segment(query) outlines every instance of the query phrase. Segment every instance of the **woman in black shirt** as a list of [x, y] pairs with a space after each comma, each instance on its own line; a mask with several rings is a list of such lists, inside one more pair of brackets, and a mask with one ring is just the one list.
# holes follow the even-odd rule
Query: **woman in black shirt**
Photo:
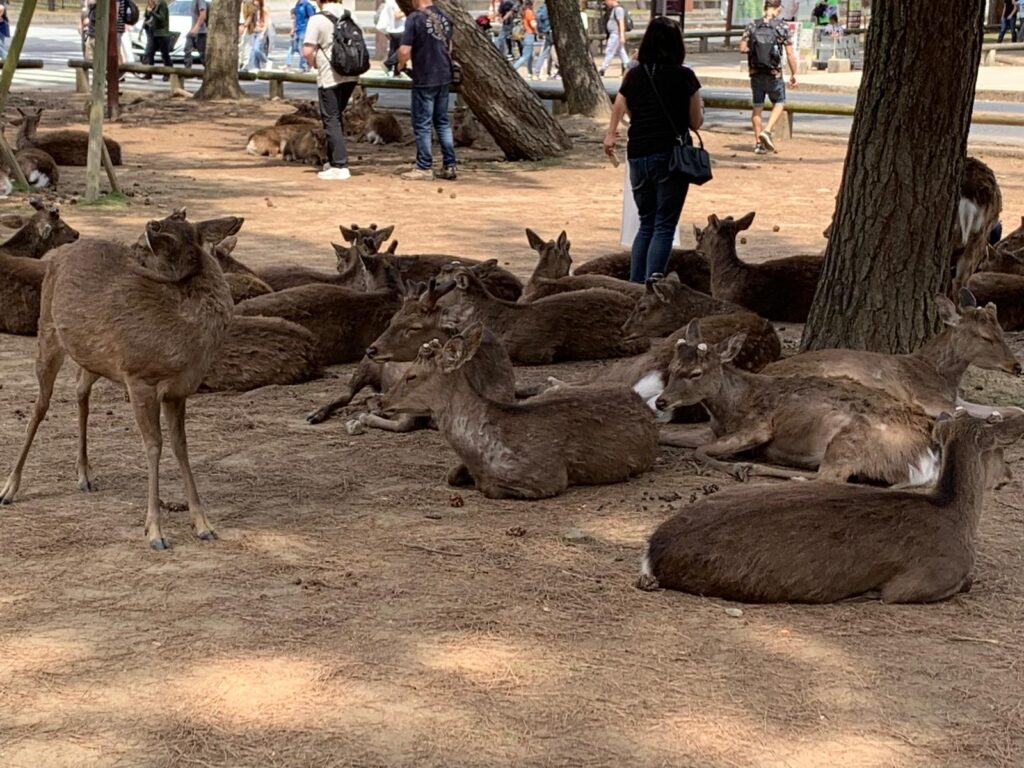
[[631, 120], [628, 132], [627, 154], [632, 190], [641, 223], [633, 243], [630, 280], [642, 283], [653, 274], [664, 272], [670, 255], [674, 235], [689, 186], [678, 174], [669, 171], [669, 161], [678, 137], [688, 138], [689, 130], [699, 128], [703, 123], [703, 104], [699, 93], [700, 84], [692, 71], [683, 65], [685, 53], [681, 29], [677, 21], [659, 16], [649, 25], [639, 49], [638, 64], [626, 74], [616, 98], [604, 146], [606, 153], [613, 155], [620, 120], [628, 111]]

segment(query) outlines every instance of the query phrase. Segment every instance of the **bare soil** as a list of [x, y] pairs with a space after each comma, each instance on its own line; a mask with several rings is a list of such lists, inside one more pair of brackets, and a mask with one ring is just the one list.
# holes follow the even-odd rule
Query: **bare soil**
[[[456, 457], [437, 433], [348, 435], [343, 426], [364, 398], [324, 426], [308, 426], [302, 417], [335, 393], [349, 365], [306, 385], [190, 399], [189, 433], [194, 468], [221, 541], [201, 544], [188, 531], [187, 512], [170, 512], [165, 530], [176, 546], [164, 555], [147, 550], [142, 531], [146, 471], [140, 440], [121, 390], [109, 384], [96, 386], [90, 452], [102, 491], [87, 495], [75, 490], [73, 365], [66, 366], [29, 463], [19, 501], [0, 514], [0, 766], [640, 766], [759, 767], [1019, 766], [1024, 758], [1024, 567], [1020, 479], [986, 501], [974, 589], [940, 605], [901, 607], [861, 601], [831, 606], [745, 606], [737, 617], [720, 601], [633, 589], [643, 536], [680, 505], [732, 482], [721, 475], [699, 476], [683, 451], [664, 449], [654, 470], [629, 484], [574, 489], [554, 500], [526, 503], [491, 501], [443, 482]], [[525, 277], [534, 261], [521, 230], [529, 225], [548, 238], [567, 228], [578, 261], [616, 248], [623, 174], [603, 162], [592, 125], [571, 123], [586, 138], [566, 161], [528, 166], [502, 162], [492, 147], [465, 152], [458, 183], [405, 183], [391, 174], [412, 158], [412, 147], [353, 147], [353, 180], [343, 184], [320, 183], [309, 169], [244, 155], [246, 135], [287, 109], [281, 104], [194, 105], [168, 100], [139, 102], [108, 132], [122, 143], [128, 164], [119, 175], [132, 196], [126, 209], [65, 206], [66, 218], [85, 235], [136, 239], [144, 222], [185, 203], [193, 217], [235, 214], [247, 217], [236, 256], [253, 265], [290, 261], [331, 269], [338, 224], [395, 224], [402, 251], [496, 257]], [[683, 221], [702, 224], [708, 214], [759, 213], [741, 253], [751, 258], [820, 251], [842, 170], [845, 145], [807, 139], [783, 142], [779, 156], [754, 160], [746, 136], [713, 133], [704, 137], [719, 163], [714, 182], [690, 194]], [[12, 466], [35, 395], [32, 339], [0, 335], [0, 472]], [[1024, 208], [1024, 159], [982, 154], [1000, 176], [1009, 222]], [[971, 379], [975, 401], [1022, 401], [1020, 382], [998, 374]], [[177, 467], [167, 455], [163, 473], [165, 501], [183, 501]], [[70, 100], [47, 115], [43, 125], [80, 120], [81, 103]], [[589, 365], [519, 370], [525, 379], [571, 375]], [[82, 192], [83, 173], [69, 168], [61, 193], [66, 201]], [[1012, 455], [1018, 478], [1024, 474], [1019, 447]], [[0, 210], [25, 210], [12, 198]]]

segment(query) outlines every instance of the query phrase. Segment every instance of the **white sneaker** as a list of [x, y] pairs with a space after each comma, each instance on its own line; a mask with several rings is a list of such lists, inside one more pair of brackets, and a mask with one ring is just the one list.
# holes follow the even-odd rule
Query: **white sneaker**
[[329, 169], [322, 171], [317, 174], [318, 178], [325, 180], [347, 180], [351, 178], [350, 170], [347, 167], [343, 168], [337, 168], [333, 167]]

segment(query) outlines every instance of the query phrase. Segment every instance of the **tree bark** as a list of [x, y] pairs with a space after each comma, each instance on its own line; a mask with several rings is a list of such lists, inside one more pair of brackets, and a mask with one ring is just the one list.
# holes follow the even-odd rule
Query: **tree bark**
[[[911, 352], [934, 334], [935, 326], [934, 295], [944, 292], [949, 276], [955, 224], [982, 41], [984, 0], [964, 0], [932, 6], [933, 13], [926, 20], [900, 0], [876, 0], [866, 46], [864, 74], [858, 96], [839, 195], [822, 274], [803, 336], [803, 349], [843, 347], [893, 353]], [[936, 45], [936, 29], [943, 30], [942, 45]]]
[[597, 118], [610, 116], [611, 103], [590, 52], [587, 37], [587, 31], [583, 26], [578, 3], [574, 0], [546, 0], [548, 6], [559, 64], [559, 68], [565, 91], [569, 114], [581, 114]]
[[226, 99], [240, 99], [245, 97], [238, 80], [239, 48], [238, 23], [242, 0], [217, 0], [209, 4], [207, 24], [208, 30], [205, 56], [203, 82], [193, 98], [201, 100]]
[[[491, 135], [508, 160], [538, 160], [559, 155], [571, 148], [571, 141], [560, 126], [547, 111], [524, 79], [514, 71], [489, 38], [478, 29], [472, 18], [458, 0], [436, 0], [437, 7], [447, 15], [453, 23], [453, 56], [462, 68], [463, 78], [460, 94], [477, 118]], [[399, 4], [408, 15], [414, 10], [411, 0], [399, 0]]]

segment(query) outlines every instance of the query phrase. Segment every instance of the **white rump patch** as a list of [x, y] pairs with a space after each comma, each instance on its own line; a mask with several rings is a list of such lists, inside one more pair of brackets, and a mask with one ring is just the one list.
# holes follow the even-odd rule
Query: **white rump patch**
[[48, 175], [37, 170], [33, 170], [30, 174], [28, 178], [29, 183], [36, 188], [40, 189], [48, 187], [50, 184], [50, 179]]
[[959, 203], [959, 209], [958, 214], [960, 227], [962, 235], [962, 244], [966, 245], [971, 234], [979, 232], [983, 224], [980, 207], [968, 198], [961, 197]]
[[656, 401], [663, 392], [666, 385], [664, 375], [659, 371], [654, 371], [645, 375], [633, 386], [633, 390], [644, 400], [647, 405], [655, 414], [658, 421], [663, 422], [669, 422], [672, 417], [671, 411], [662, 411], [657, 408]]
[[370, 144], [381, 145], [385, 144], [384, 140], [375, 130], [371, 130], [367, 132], [366, 137]]
[[6, 197], [12, 193], [13, 189], [13, 184], [7, 176], [2, 176], [0, 183], [0, 197]]
[[934, 450], [929, 448], [925, 453], [920, 456], [916, 465], [908, 465], [908, 481], [900, 487], [914, 487], [932, 484], [938, 479], [940, 468], [940, 455]]
[[653, 579], [654, 577], [649, 557], [649, 541], [645, 546], [644, 554], [641, 559], [641, 575], [649, 577]]
[[259, 153], [256, 144], [254, 140], [250, 140], [247, 145], [246, 150], [247, 154], [258, 155]]

